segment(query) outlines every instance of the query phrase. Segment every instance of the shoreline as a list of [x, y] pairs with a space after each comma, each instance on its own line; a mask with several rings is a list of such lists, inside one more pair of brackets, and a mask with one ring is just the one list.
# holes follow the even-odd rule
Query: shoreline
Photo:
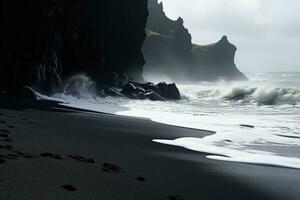
[[[77, 199], [81, 200], [100, 199], [110, 200], [123, 199], [137, 200], [158, 199], [270, 199], [299, 199], [300, 174], [298, 170], [219, 161], [207, 159], [204, 154], [177, 147], [159, 144], [152, 142], [154, 138], [173, 139], [184, 137], [201, 137], [212, 134], [208, 132], [161, 124], [144, 119], [92, 112], [61, 106], [49, 101], [35, 102], [7, 99], [0, 97], [0, 121], [5, 122], [0, 124], [0, 129], [9, 131], [8, 136], [12, 143], [1, 142], [0, 156], [5, 163], [0, 164], [0, 199], [20, 199], [24, 200], [41, 199]], [[4, 157], [11, 153], [10, 157]], [[12, 146], [8, 149], [6, 145]]]

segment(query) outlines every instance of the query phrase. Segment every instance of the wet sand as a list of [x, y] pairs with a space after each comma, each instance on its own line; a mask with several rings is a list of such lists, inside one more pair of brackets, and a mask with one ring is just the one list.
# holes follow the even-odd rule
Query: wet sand
[[0, 97], [0, 199], [7, 200], [99, 200], [154, 200], [181, 200], [240, 199], [246, 200], [260, 199], [265, 200], [269, 199], [298, 200], [300, 196], [300, 170], [267, 166], [252, 165], [209, 160], [203, 154], [176, 147], [154, 143], [152, 139], [174, 139], [182, 137], [203, 137], [212, 133], [208, 132], [165, 125], [145, 119], [117, 116], [108, 114], [87, 112], [80, 110], [66, 108], [59, 106], [54, 102], [33, 102], [29, 100], [14, 99]]

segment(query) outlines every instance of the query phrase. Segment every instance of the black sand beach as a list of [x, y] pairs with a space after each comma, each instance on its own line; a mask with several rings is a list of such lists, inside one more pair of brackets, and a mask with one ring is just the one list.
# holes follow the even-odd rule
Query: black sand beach
[[0, 98], [0, 200], [7, 200], [126, 200], [154, 200], [231, 199], [248, 200], [259, 199], [266, 200], [271, 199], [296, 200], [300, 199], [300, 171], [292, 169], [225, 162], [206, 159], [205, 155], [180, 148], [154, 143], [152, 139], [173, 139], [181, 137], [202, 137], [211, 133], [207, 132], [170, 126], [152, 122], [150, 120], [87, 112], [62, 107], [53, 102], [34, 102], [5, 98]]

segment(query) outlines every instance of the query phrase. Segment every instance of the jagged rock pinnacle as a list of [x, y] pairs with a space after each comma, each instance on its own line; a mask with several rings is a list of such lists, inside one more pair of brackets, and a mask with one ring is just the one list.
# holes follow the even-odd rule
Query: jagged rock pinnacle
[[183, 25], [184, 21], [183, 22], [183, 18], [179, 17], [177, 20], [178, 23], [182, 25]]
[[221, 41], [228, 41], [228, 39], [226, 35], [224, 35], [221, 39]]

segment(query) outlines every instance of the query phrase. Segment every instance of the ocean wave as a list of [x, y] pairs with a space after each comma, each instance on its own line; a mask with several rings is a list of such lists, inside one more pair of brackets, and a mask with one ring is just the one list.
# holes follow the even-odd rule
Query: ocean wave
[[257, 88], [253, 94], [252, 96], [258, 103], [262, 104], [271, 105], [280, 104], [284, 104], [295, 105], [300, 103], [300, 91], [295, 89], [283, 88]]
[[245, 99], [251, 95], [256, 91], [256, 88], [239, 87], [234, 87], [230, 89], [225, 91], [222, 95], [223, 98], [227, 100], [241, 100]]
[[[257, 87], [239, 86], [235, 86], [228, 89], [221, 88], [213, 89], [203, 89], [197, 92], [197, 100], [223, 101], [244, 103], [254, 103], [258, 105], [300, 105], [300, 90], [296, 89], [288, 88], [281, 88], [266, 86]], [[189, 94], [185, 94], [186, 96]]]

